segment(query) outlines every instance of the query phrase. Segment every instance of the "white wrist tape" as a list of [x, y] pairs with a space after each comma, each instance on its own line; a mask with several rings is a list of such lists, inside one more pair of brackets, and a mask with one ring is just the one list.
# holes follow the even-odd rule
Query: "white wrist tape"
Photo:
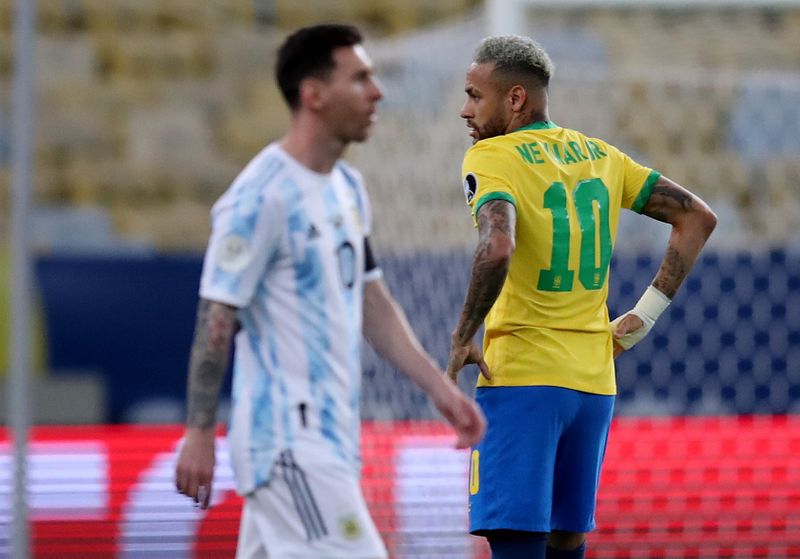
[[629, 314], [633, 314], [639, 317], [644, 325], [640, 328], [628, 333], [619, 338], [616, 338], [616, 342], [626, 350], [632, 347], [647, 335], [652, 328], [658, 318], [669, 305], [671, 301], [668, 297], [651, 285], [645, 291], [633, 309], [611, 321], [612, 331], [615, 331], [619, 323]]

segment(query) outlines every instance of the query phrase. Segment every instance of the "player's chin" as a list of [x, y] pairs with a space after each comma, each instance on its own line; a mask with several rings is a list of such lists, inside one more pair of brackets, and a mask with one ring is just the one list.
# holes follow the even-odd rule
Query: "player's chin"
[[350, 141], [358, 143], [366, 141], [369, 137], [371, 130], [371, 124], [353, 131], [350, 135]]
[[480, 135], [479, 132], [475, 129], [471, 129], [469, 135], [472, 141], [473, 146], [477, 141], [481, 140], [480, 139]]

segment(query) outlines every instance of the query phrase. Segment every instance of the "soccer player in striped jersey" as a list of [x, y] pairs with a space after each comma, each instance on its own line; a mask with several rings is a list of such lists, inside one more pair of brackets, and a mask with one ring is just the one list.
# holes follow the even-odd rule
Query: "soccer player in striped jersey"
[[[485, 39], [479, 46], [466, 75], [466, 101], [461, 112], [475, 141], [464, 157], [462, 172], [466, 197], [480, 233], [465, 303], [453, 335], [448, 372], [454, 380], [465, 363], [477, 363], [481, 371], [476, 397], [488, 420], [487, 437], [472, 450], [470, 485], [470, 531], [488, 538], [495, 559], [584, 558], [585, 534], [593, 529], [598, 480], [611, 420], [616, 387], [613, 357], [642, 338], [672, 299], [715, 226], [717, 218], [702, 200], [657, 172], [639, 164], [608, 143], [562, 127], [549, 120], [547, 99], [552, 66], [546, 51], [527, 37], [508, 36]], [[672, 225], [668, 248], [657, 275], [634, 309], [610, 323], [607, 309], [608, 273], [620, 212], [624, 208]], [[486, 323], [482, 350], [472, 340], [482, 323]]]
[[214, 437], [218, 400], [233, 337], [236, 345], [229, 443], [238, 490], [245, 498], [236, 557], [249, 559], [294, 557], [378, 559], [387, 555], [360, 491], [359, 430], [360, 345], [363, 334], [378, 352], [422, 387], [457, 432], [457, 447], [464, 448], [479, 442], [486, 426], [478, 407], [443, 374], [412, 333], [403, 313], [387, 290], [369, 244], [371, 218], [368, 197], [359, 173], [339, 159], [349, 142], [366, 140], [382, 93], [358, 31], [349, 25], [322, 25], [302, 29], [289, 36], [278, 51], [276, 80], [291, 110], [291, 122], [285, 137], [262, 150], [246, 167], [212, 209], [212, 231], [203, 266], [195, 336], [189, 364], [187, 427], [176, 470], [176, 488], [205, 508], [209, 503], [214, 464]]

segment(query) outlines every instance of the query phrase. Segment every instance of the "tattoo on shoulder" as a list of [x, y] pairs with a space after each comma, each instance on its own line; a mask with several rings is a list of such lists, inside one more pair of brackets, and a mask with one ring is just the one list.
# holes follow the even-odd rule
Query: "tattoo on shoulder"
[[694, 199], [692, 194], [678, 185], [670, 182], [664, 182], [660, 181], [654, 187], [649, 199], [642, 212], [645, 215], [662, 222], [669, 223], [677, 213], [691, 212], [694, 208]]
[[657, 184], [653, 189], [651, 196], [660, 196], [677, 202], [683, 210], [690, 210], [693, 205], [692, 195], [684, 189], [666, 184]]
[[481, 235], [490, 233], [492, 231], [499, 231], [512, 236], [514, 232], [516, 215], [514, 207], [509, 201], [497, 199], [487, 202], [480, 208], [477, 217], [478, 225]]

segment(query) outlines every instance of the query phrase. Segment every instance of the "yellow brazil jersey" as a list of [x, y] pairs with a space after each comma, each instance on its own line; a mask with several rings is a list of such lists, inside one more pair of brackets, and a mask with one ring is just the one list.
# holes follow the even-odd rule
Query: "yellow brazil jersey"
[[503, 289], [485, 321], [484, 353], [494, 381], [479, 378], [479, 386], [512, 386], [543, 385], [564, 387], [596, 394], [616, 393], [612, 340], [607, 309], [608, 273], [621, 207], [641, 213], [660, 174], [639, 164], [609, 144], [548, 122], [536, 122], [513, 132], [477, 142], [466, 152], [462, 170], [465, 192], [474, 217], [485, 202], [497, 199], [509, 200], [516, 208], [516, 246]]

